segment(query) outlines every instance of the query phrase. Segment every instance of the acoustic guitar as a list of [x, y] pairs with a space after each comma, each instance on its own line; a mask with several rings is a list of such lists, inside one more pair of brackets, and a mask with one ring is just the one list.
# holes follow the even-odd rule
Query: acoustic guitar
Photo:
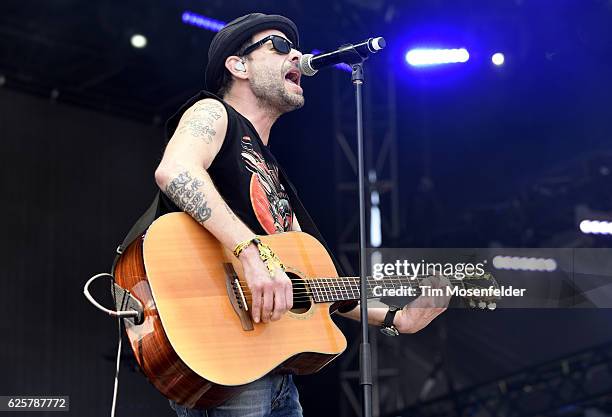
[[[281, 259], [293, 284], [294, 308], [277, 321], [268, 323], [253, 323], [250, 314], [250, 293], [244, 279], [241, 263], [208, 232], [186, 213], [170, 213], [160, 217], [150, 226], [144, 237], [133, 242], [125, 251], [115, 266], [115, 281], [143, 304], [144, 315], [139, 324], [130, 319], [124, 321], [128, 338], [142, 372], [164, 396], [190, 408], [204, 408], [216, 406], [238, 393], [244, 385], [272, 372], [307, 374], [316, 372], [342, 353], [347, 345], [346, 339], [330, 317], [335, 302], [359, 299], [359, 277], [338, 277], [333, 262], [320, 242], [304, 232], [290, 232], [260, 237]], [[395, 277], [385, 282], [385, 288], [399, 285], [418, 287], [421, 278]], [[488, 275], [472, 282], [470, 276], [461, 280], [451, 279], [452, 285], [478, 285], [478, 281], [484, 281], [483, 288], [498, 284]], [[368, 288], [381, 285], [381, 281], [368, 278]]]

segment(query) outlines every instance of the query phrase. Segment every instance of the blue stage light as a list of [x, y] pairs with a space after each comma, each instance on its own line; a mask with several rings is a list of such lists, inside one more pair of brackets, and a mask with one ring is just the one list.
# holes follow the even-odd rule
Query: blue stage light
[[227, 24], [221, 21], [203, 16], [189, 11], [185, 11], [182, 15], [182, 21], [187, 24], [199, 27], [211, 31], [218, 32]]
[[493, 54], [491, 58], [493, 64], [497, 66], [499, 66], [503, 65], [505, 61], [505, 57], [503, 53], [498, 52], [498, 53]]
[[426, 49], [412, 49], [406, 53], [405, 58], [407, 63], [412, 66], [425, 66], [455, 63], [466, 63], [469, 59], [469, 53], [465, 48], [455, 49]]
[[352, 67], [349, 65], [345, 63], [340, 63], [335, 65], [334, 66], [334, 67], [340, 70], [341, 70], [353, 73], [352, 72]]

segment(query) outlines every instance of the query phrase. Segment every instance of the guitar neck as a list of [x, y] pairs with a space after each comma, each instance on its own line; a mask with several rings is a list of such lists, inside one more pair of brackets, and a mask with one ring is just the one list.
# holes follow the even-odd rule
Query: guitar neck
[[[358, 300], [360, 297], [360, 277], [337, 277], [335, 278], [315, 278], [308, 280], [308, 286], [312, 295], [315, 303], [324, 303], [340, 301]], [[427, 276], [408, 277], [406, 276], [389, 276], [379, 279], [370, 276], [366, 277], [367, 283], [367, 298], [376, 298], [389, 295], [390, 290], [396, 291], [392, 296], [420, 296], [422, 291], [423, 281]], [[451, 278], [450, 283], [454, 286], [465, 287], [464, 281], [459, 279]]]

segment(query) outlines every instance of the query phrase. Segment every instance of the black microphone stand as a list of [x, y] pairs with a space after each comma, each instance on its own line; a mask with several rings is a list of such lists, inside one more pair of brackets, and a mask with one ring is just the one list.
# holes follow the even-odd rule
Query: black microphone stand
[[360, 348], [360, 384], [362, 388], [362, 417], [372, 417], [372, 392], [373, 384], [371, 367], [372, 369], [371, 347], [369, 341], [367, 294], [366, 270], [367, 266], [366, 257], [366, 216], [365, 209], [366, 205], [365, 194], [364, 163], [362, 89], [364, 78], [363, 63], [368, 57], [369, 52], [375, 52], [385, 47], [383, 38], [376, 38], [383, 41], [382, 45], [373, 50], [368, 47], [368, 51], [350, 44], [340, 46], [340, 55], [342, 62], [350, 65], [352, 69], [352, 82], [355, 87], [356, 107], [356, 123], [358, 159], [359, 217], [359, 235], [360, 283], [360, 314], [362, 338]]
[[364, 169], [363, 121], [362, 90], [364, 79], [363, 63], [367, 59], [367, 55], [361, 55], [356, 48], [347, 48], [344, 52], [344, 61], [352, 66], [352, 82], [355, 87], [356, 109], [356, 124], [358, 159], [359, 218], [360, 300], [360, 318], [362, 339], [360, 346], [360, 384], [362, 388], [362, 417], [372, 417], [372, 390], [373, 386], [371, 348], [369, 340], [366, 271], [367, 266], [366, 257], [366, 211]]
[[362, 417], [372, 417], [372, 390], [373, 386], [371, 348], [369, 340], [366, 271], [367, 266], [366, 257], [366, 211], [364, 171], [363, 128], [362, 89], [364, 83], [363, 62], [366, 58], [362, 58], [359, 62], [352, 65], [352, 82], [355, 87], [356, 109], [356, 124], [358, 159], [359, 217], [359, 244], [360, 276], [360, 312], [361, 334], [362, 338], [360, 346], [360, 384], [362, 388]]

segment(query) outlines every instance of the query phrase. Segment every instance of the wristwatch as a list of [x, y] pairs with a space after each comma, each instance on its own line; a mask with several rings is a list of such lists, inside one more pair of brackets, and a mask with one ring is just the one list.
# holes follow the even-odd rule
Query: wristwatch
[[396, 336], [400, 334], [396, 327], [393, 324], [394, 318], [397, 312], [402, 309], [396, 306], [390, 305], [385, 317], [380, 330], [383, 335], [390, 336]]

